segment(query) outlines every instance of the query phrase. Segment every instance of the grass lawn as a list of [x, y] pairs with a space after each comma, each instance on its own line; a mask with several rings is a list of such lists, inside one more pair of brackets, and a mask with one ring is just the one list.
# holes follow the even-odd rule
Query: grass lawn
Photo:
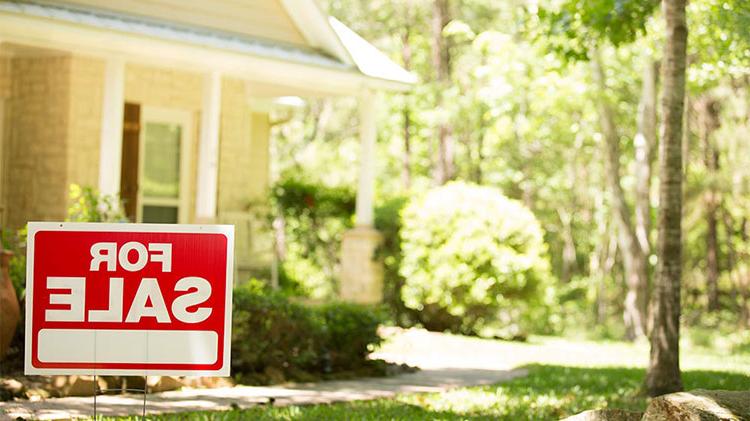
[[[648, 353], [648, 345], [613, 342], [574, 341], [557, 338], [533, 338], [529, 343], [502, 343], [508, 354], [499, 356], [529, 368], [529, 376], [492, 386], [461, 388], [445, 393], [403, 395], [393, 399], [326, 405], [287, 407], [264, 407], [224, 412], [185, 413], [155, 417], [159, 420], [242, 420], [247, 419], [276, 420], [306, 419], [310, 420], [331, 419], [335, 420], [454, 419], [477, 420], [481, 419], [534, 420], [557, 419], [588, 409], [610, 407], [629, 409], [644, 409], [648, 400], [639, 393], [645, 373], [644, 367]], [[722, 356], [718, 352], [704, 349], [695, 349], [685, 346], [682, 355], [683, 377], [686, 390], [699, 388], [714, 389], [750, 389], [750, 354]]]

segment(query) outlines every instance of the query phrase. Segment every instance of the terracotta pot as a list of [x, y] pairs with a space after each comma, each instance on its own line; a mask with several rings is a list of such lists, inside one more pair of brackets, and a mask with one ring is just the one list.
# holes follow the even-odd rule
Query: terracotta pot
[[9, 271], [9, 264], [13, 253], [2, 249], [0, 257], [0, 264], [1, 268], [0, 273], [0, 360], [3, 359], [7, 351], [14, 336], [20, 320], [20, 308], [16, 293], [11, 281]]

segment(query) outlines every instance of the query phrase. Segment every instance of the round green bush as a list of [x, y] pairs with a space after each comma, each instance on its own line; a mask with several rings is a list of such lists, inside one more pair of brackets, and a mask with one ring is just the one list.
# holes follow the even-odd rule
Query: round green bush
[[461, 183], [453, 183], [432, 190], [411, 202], [403, 211], [403, 225], [401, 235], [403, 258], [399, 272], [405, 279], [402, 295], [405, 305], [418, 311], [422, 323], [427, 329], [453, 331], [484, 336], [515, 337], [524, 331], [524, 322], [539, 316], [539, 311], [548, 295], [549, 266], [541, 228], [533, 214], [519, 202], [507, 198], [497, 189]]

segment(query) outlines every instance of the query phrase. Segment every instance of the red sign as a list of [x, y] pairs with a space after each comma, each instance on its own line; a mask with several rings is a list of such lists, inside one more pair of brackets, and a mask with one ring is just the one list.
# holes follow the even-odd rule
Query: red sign
[[177, 375], [230, 375], [231, 295], [233, 267], [233, 226], [133, 224], [40, 223], [29, 223], [27, 249], [26, 328], [25, 374]]

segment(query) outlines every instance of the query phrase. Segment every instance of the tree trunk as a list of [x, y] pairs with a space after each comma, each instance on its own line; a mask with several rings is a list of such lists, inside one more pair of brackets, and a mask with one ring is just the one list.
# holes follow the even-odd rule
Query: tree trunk
[[558, 209], [558, 214], [562, 227], [561, 235], [563, 240], [562, 261], [561, 275], [560, 279], [562, 283], [568, 283], [572, 278], [577, 266], [577, 254], [572, 231], [572, 215], [562, 207]]
[[[403, 146], [404, 146], [402, 158], [402, 181], [404, 189], [408, 191], [411, 187], [411, 113], [408, 94], [404, 94], [404, 104], [402, 112], [403, 120]], [[410, 29], [407, 18], [407, 23], [404, 27], [404, 32], [402, 35], [402, 55], [403, 65], [406, 70], [410, 70], [411, 64], [412, 52], [410, 44]], [[408, 16], [410, 8], [408, 2], [405, 12]]]
[[660, 183], [660, 209], [658, 221], [658, 261], [653, 311], [653, 329], [650, 336], [651, 345], [650, 362], [646, 379], [646, 387], [650, 397], [683, 390], [679, 362], [679, 344], [680, 298], [682, 263], [681, 230], [682, 208], [682, 148], [683, 110], [685, 98], [685, 76], [687, 39], [686, 0], [663, 0], [662, 5], [666, 26], [666, 35], [662, 65], [663, 88], [661, 101], [662, 117], [659, 153]]
[[635, 173], [636, 183], [635, 206], [635, 227], [636, 235], [642, 250], [647, 257], [651, 250], [650, 238], [651, 224], [651, 207], [650, 198], [653, 152], [656, 144], [657, 130], [656, 105], [657, 95], [657, 65], [648, 54], [645, 59], [642, 77], [642, 89], [638, 112], [637, 124], [638, 132], [634, 138], [635, 150]]
[[712, 140], [712, 134], [719, 126], [719, 103], [711, 97], [704, 97], [694, 105], [698, 115], [699, 132], [704, 151], [704, 163], [708, 176], [709, 183], [704, 196], [705, 213], [707, 226], [706, 241], [706, 278], [708, 302], [708, 311], [716, 311], [719, 307], [719, 293], [718, 289], [719, 267], [718, 232], [718, 209], [720, 201], [718, 189], [716, 185], [719, 167], [719, 152]]
[[[619, 137], [615, 129], [614, 116], [610, 105], [603, 95], [597, 95], [597, 106], [605, 142], [605, 157], [608, 187], [611, 193], [614, 215], [618, 228], [618, 239], [620, 248], [622, 252], [627, 289], [624, 305], [624, 320], [628, 339], [632, 340], [638, 337], [645, 337], [648, 308], [648, 273], [647, 256], [642, 249], [631, 222], [631, 215], [620, 180], [620, 152]], [[594, 69], [594, 77], [602, 93], [607, 92], [606, 82], [599, 55], [596, 51], [592, 56], [592, 62]]]
[[[450, 54], [449, 43], [443, 36], [443, 30], [450, 21], [448, 0], [434, 0], [433, 5], [432, 28], [432, 58], [437, 86], [437, 103], [438, 107], [444, 108], [442, 91], [447, 88], [450, 78]], [[435, 180], [437, 184], [441, 185], [452, 179], [455, 175], [454, 154], [454, 148], [451, 128], [448, 121], [440, 121], [437, 130], [437, 160], [435, 170]]]

